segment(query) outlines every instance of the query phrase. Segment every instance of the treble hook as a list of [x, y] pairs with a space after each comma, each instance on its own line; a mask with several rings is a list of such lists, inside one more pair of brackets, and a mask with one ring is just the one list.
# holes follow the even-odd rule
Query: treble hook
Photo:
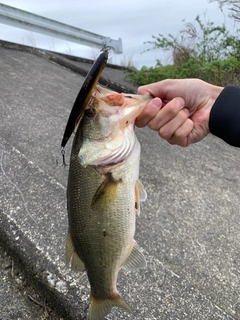
[[58, 166], [61, 167], [65, 167], [70, 165], [66, 164], [65, 159], [65, 150], [63, 147], [61, 150], [62, 160], [62, 164], [60, 165], [58, 165], [58, 161], [56, 160]]

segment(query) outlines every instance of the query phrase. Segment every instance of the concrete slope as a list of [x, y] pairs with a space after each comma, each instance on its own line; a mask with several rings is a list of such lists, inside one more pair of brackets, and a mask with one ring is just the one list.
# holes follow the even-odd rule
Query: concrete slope
[[[148, 261], [148, 268], [131, 272], [120, 271], [118, 283], [119, 292], [132, 308], [135, 315], [129, 315], [121, 310], [115, 309], [106, 319], [240, 319], [239, 247], [240, 243], [239, 186], [240, 182], [239, 169], [239, 150], [230, 147], [216, 138], [210, 136], [202, 142], [186, 149], [170, 146], [159, 138], [157, 134], [147, 129], [137, 130], [142, 147], [141, 179], [148, 194], [148, 199], [142, 206], [142, 214], [137, 220], [136, 239], [143, 249]], [[86, 319], [88, 304], [89, 287], [86, 275], [74, 273], [65, 266], [64, 256], [67, 227], [66, 200], [66, 186], [68, 169], [56, 166], [56, 160], [61, 161], [60, 144], [67, 119], [84, 77], [55, 60], [56, 54], [34, 50], [30, 52], [22, 47], [3, 44], [0, 48], [0, 116], [1, 120], [0, 145], [0, 233], [1, 241], [18, 263], [25, 266], [26, 274], [37, 288], [45, 293], [51, 303], [56, 306], [64, 319]], [[118, 77], [111, 68], [111, 81], [118, 84]], [[71, 141], [66, 149], [68, 162]]]

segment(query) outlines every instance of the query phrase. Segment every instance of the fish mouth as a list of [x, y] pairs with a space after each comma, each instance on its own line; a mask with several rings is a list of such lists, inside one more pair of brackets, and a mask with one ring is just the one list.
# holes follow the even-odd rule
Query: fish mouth
[[102, 87], [97, 85], [95, 91], [93, 95], [95, 99], [99, 102], [98, 111], [104, 115], [116, 114], [119, 116], [119, 120], [122, 124], [124, 128], [126, 124], [133, 123], [143, 110], [144, 108], [153, 98], [152, 96], [133, 94], [118, 93]]
[[93, 94], [92, 99], [89, 104], [89, 108], [95, 110], [96, 115], [91, 122], [86, 119], [86, 128], [89, 128], [88, 132], [84, 138], [78, 154], [82, 167], [92, 166], [99, 167], [107, 167], [119, 164], [125, 161], [130, 155], [136, 143], [136, 137], [134, 129], [135, 120], [140, 114], [146, 105], [151, 101], [152, 97], [134, 94], [127, 94], [115, 92], [97, 85]]
[[149, 96], [135, 95], [131, 95], [131, 99], [130, 96], [125, 96], [125, 99], [127, 99], [126, 104], [122, 107], [123, 118], [121, 122], [122, 123], [123, 121], [123, 125], [130, 123], [132, 123], [134, 124], [136, 119], [141, 113], [147, 104], [151, 101], [153, 97]]
[[[109, 96], [123, 95], [122, 96], [122, 97], [128, 100], [134, 99], [132, 100], [137, 100], [140, 102], [150, 102], [153, 98], [152, 96], [148, 95], [131, 94], [125, 93], [118, 93], [107, 88], [105, 88], [99, 85], [96, 85], [95, 93], [94, 93], [97, 98], [103, 99]], [[116, 103], [116, 100], [115, 101]]]

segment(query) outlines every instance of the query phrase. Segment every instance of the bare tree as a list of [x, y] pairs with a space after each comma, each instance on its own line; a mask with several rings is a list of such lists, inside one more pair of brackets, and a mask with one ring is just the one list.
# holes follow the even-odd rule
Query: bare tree
[[223, 8], [225, 5], [229, 6], [230, 15], [229, 16], [233, 18], [238, 22], [240, 22], [240, 1], [238, 0], [209, 0], [210, 4], [212, 2], [218, 2], [220, 9], [223, 10]]

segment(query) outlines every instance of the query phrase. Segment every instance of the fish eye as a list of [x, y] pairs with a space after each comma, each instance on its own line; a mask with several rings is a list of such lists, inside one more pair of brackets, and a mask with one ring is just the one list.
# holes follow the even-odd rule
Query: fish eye
[[85, 110], [84, 115], [89, 118], [93, 118], [95, 114], [95, 111], [91, 108], [89, 108]]

